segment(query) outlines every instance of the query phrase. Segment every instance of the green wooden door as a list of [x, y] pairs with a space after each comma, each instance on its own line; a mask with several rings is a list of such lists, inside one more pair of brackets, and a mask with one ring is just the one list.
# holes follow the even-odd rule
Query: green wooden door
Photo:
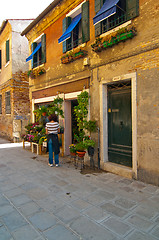
[[109, 161], [123, 165], [131, 167], [132, 165], [132, 131], [131, 110], [131, 90], [130, 86], [125, 89], [117, 88], [112, 88], [108, 89], [108, 157]]

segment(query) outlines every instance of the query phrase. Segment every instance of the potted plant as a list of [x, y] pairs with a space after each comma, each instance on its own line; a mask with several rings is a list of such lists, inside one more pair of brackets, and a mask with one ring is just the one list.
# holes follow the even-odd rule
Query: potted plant
[[77, 154], [80, 158], [84, 157], [84, 156], [86, 152], [85, 149], [86, 151], [86, 145], [84, 141], [82, 141], [76, 144], [76, 150]]
[[76, 145], [74, 144], [70, 144], [72, 145], [69, 145], [70, 154], [73, 156], [76, 156], [76, 150], [77, 152]]

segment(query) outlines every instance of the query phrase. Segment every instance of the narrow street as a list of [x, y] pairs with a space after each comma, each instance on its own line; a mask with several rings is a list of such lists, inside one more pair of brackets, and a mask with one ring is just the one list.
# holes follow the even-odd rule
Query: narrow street
[[67, 161], [71, 159], [60, 158], [60, 167], [48, 167], [46, 156], [38, 156], [27, 149], [23, 149], [22, 144], [16, 145], [13, 143], [7, 144], [6, 140], [0, 138], [0, 240], [103, 240], [152, 240], [159, 239], [159, 187], [128, 179], [107, 172], [82, 174], [80, 172], [80, 166], [76, 169], [72, 162]]

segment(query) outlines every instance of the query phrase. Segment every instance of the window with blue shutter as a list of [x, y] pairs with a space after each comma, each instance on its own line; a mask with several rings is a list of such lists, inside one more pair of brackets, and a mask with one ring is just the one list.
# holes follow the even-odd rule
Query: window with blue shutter
[[89, 22], [89, 1], [87, 1], [80, 5], [77, 11], [78, 12], [74, 12], [74, 17], [72, 18], [70, 13], [70, 16], [63, 19], [63, 35], [58, 39], [58, 43], [63, 43], [63, 53], [64, 53], [76, 47], [85, 42], [89, 41], [90, 37]]
[[46, 62], [46, 34], [43, 34], [41, 38], [37, 42], [33, 42], [31, 45], [31, 52], [32, 52], [30, 56], [26, 59], [26, 63], [27, 62], [31, 60], [31, 68], [34, 68]]
[[[103, 0], [95, 0], [95, 10], [96, 14], [93, 20], [95, 27], [95, 36], [97, 36], [114, 28], [131, 19], [139, 15], [139, 0], [105, 0], [102, 2]], [[99, 8], [100, 5], [100, 10]]]

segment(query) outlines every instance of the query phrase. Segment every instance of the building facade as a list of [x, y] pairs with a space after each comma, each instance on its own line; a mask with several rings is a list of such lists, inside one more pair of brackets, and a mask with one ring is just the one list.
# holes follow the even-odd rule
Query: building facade
[[28, 64], [26, 64], [26, 58], [28, 54], [28, 42], [26, 38], [21, 36], [21, 31], [25, 28], [30, 24], [32, 20], [5, 20], [2, 24], [0, 31], [0, 135], [5, 136], [11, 140], [19, 140], [26, 124], [30, 117], [29, 89], [28, 77], [26, 72], [28, 71]]
[[[30, 61], [30, 98], [32, 107], [32, 111], [41, 104], [47, 104], [52, 101], [59, 93], [64, 99], [64, 105], [65, 119], [63, 123], [65, 128], [65, 154], [69, 154], [69, 146], [72, 142], [73, 115], [72, 110], [77, 103], [77, 95], [84, 89], [88, 91], [90, 95], [89, 118], [96, 121], [100, 131], [100, 136], [96, 132], [92, 137], [101, 145], [98, 145], [100, 152], [100, 165], [102, 169], [121, 175], [132, 178], [159, 185], [159, 169], [158, 165], [159, 145], [159, 119], [158, 115], [159, 99], [158, 89], [159, 67], [159, 32], [157, 23], [159, 19], [159, 8], [157, 3], [151, 0], [116, 0], [112, 1], [106, 0], [104, 2], [99, 0], [81, 1], [60, 1], [56, 0], [35, 19], [21, 34], [26, 36], [29, 42], [30, 52], [27, 61]], [[95, 160], [99, 160], [96, 153]], [[34, 122], [34, 116], [32, 113], [32, 119]]]

